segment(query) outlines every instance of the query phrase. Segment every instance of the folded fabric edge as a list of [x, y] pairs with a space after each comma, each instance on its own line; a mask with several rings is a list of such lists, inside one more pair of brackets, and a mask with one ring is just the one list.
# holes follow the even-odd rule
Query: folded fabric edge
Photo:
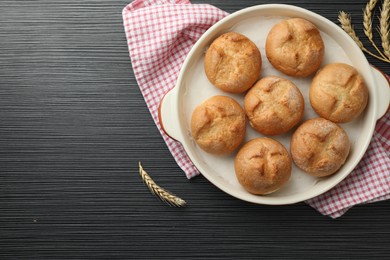
[[[353, 207], [358, 207], [362, 205], [382, 201], [389, 199], [390, 199], [390, 193], [382, 196], [377, 197], [365, 202], [362, 202], [358, 204], [352, 205], [343, 209], [339, 210], [329, 214], [324, 214], [319, 211], [322, 214], [331, 217], [332, 219], [336, 219], [342, 216]], [[318, 211], [315, 207], [314, 209], [315, 209]]]
[[129, 12], [135, 11], [135, 10], [143, 8], [154, 5], [173, 4], [190, 4], [192, 3], [188, 0], [147, 0], [149, 1], [143, 0], [134, 0], [134, 1], [125, 6], [122, 11], [122, 15]]

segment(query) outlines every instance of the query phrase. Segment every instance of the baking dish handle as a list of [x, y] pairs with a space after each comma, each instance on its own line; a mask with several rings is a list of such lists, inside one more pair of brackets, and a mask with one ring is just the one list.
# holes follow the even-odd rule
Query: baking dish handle
[[174, 88], [167, 92], [163, 97], [160, 103], [158, 111], [159, 122], [162, 130], [171, 138], [177, 141], [181, 141], [180, 134], [180, 128], [178, 122], [177, 113], [177, 104], [174, 102], [177, 101], [176, 97], [177, 93], [176, 86]]
[[385, 75], [383, 72], [372, 66], [371, 69], [373, 73], [376, 83], [376, 87], [378, 91], [378, 104], [375, 104], [378, 106], [377, 119], [381, 118], [388, 110], [389, 109], [390, 95], [390, 80], [389, 76]]

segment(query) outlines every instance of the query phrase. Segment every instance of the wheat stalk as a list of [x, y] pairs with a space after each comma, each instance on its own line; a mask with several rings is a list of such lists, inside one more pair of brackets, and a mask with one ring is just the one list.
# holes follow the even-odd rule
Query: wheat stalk
[[371, 52], [367, 49], [365, 48], [363, 44], [360, 40], [358, 36], [357, 36], [352, 24], [351, 20], [350, 15], [346, 13], [343, 11], [342, 10], [339, 14], [338, 19], [340, 23], [343, 30], [348, 33], [348, 34], [355, 42], [359, 47], [362, 50], [372, 56], [383, 61], [390, 63], [390, 60], [379, 56]]
[[363, 11], [363, 30], [365, 34], [373, 46], [382, 57], [386, 59], [386, 57], [376, 45], [373, 39], [372, 26], [372, 13], [378, 1], [379, 0], [370, 0], [366, 5], [365, 9]]
[[162, 201], [166, 203], [170, 206], [180, 207], [184, 207], [186, 205], [186, 201], [180, 198], [168, 191], [156, 184], [150, 176], [143, 168], [141, 164], [141, 162], [139, 162], [139, 172], [141, 176], [142, 179], [151, 192], [156, 196]]
[[380, 17], [380, 21], [379, 32], [381, 37], [383, 50], [388, 59], [390, 59], [390, 35], [389, 31], [390, 27], [390, 20], [389, 22], [390, 16], [390, 0], [384, 0], [381, 10]]

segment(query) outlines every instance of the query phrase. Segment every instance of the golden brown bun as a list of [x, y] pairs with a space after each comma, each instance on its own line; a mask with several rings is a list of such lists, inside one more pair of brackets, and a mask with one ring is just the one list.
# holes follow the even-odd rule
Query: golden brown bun
[[244, 104], [245, 111], [250, 121], [252, 127], [259, 132], [268, 135], [275, 135], [287, 132], [301, 120], [304, 112], [304, 100], [302, 94], [292, 81], [275, 76], [268, 76], [258, 81], [248, 92], [245, 97]]
[[285, 74], [290, 76], [303, 77], [309, 76], [319, 68], [322, 62], [324, 55], [324, 44], [319, 31], [313, 24], [306, 20], [299, 18], [291, 18], [280, 22], [271, 29], [266, 40], [266, 55], [271, 64], [278, 70]]
[[327, 176], [335, 173], [345, 162], [350, 150], [350, 144], [349, 139], [345, 131], [339, 126], [337, 124], [322, 118], [315, 118], [304, 122], [293, 134], [290, 146], [292, 157], [297, 166], [312, 176], [321, 177]]
[[228, 32], [218, 37], [210, 46], [206, 52], [204, 62], [205, 72], [208, 78], [213, 85], [226, 92], [235, 93], [240, 93], [244, 92], [252, 86], [259, 77], [262, 63], [260, 52], [255, 44], [249, 39], [243, 35], [233, 32]]
[[245, 189], [251, 193], [259, 195], [268, 194], [277, 190], [287, 182], [291, 176], [292, 162], [288, 153], [284, 146], [279, 142], [269, 138], [256, 138], [245, 144], [239, 151], [235, 159], [235, 171], [238, 181]]
[[236, 101], [226, 96], [215, 96], [210, 98], [194, 109], [191, 121], [191, 129], [192, 135], [198, 145], [206, 152], [214, 154], [226, 154], [231, 152], [237, 148], [241, 144], [244, 139], [246, 131], [246, 119], [244, 111]]
[[368, 90], [362, 77], [352, 66], [341, 63], [335, 63], [327, 65], [318, 72], [312, 81], [309, 93], [310, 101], [313, 108], [319, 116], [338, 123], [343, 123], [351, 121], [360, 115], [367, 105], [368, 97]]

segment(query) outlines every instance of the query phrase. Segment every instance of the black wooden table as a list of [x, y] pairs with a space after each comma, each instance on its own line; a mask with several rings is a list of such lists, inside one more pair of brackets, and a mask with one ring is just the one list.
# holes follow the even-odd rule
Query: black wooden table
[[[0, 259], [128, 259], [141, 258], [174, 259], [195, 258], [314, 259], [367, 259], [371, 257], [377, 259], [390, 257], [390, 201], [354, 207], [337, 221], [321, 215], [304, 203], [286, 206], [262, 206], [240, 201], [220, 191], [201, 176], [188, 181], [175, 162], [158, 132], [148, 111], [133, 75], [120, 13], [128, 1], [68, 0], [57, 1], [47, 0], [24, 1], [2, 0], [0, 4]], [[362, 10], [366, 2], [362, 0], [339, 1], [285, 0], [271, 3], [286, 3], [304, 7], [337, 22], [338, 11], [345, 10], [353, 15], [355, 26], [364, 43], [368, 44], [361, 30]], [[159, 184], [187, 200], [189, 206], [181, 209], [168, 207], [150, 194], [138, 175], [138, 161], [142, 161], [144, 166]], [[226, 0], [222, 1], [192, 1], [210, 3], [229, 12], [268, 1]], [[370, 62], [390, 74], [389, 65], [368, 57]]]

